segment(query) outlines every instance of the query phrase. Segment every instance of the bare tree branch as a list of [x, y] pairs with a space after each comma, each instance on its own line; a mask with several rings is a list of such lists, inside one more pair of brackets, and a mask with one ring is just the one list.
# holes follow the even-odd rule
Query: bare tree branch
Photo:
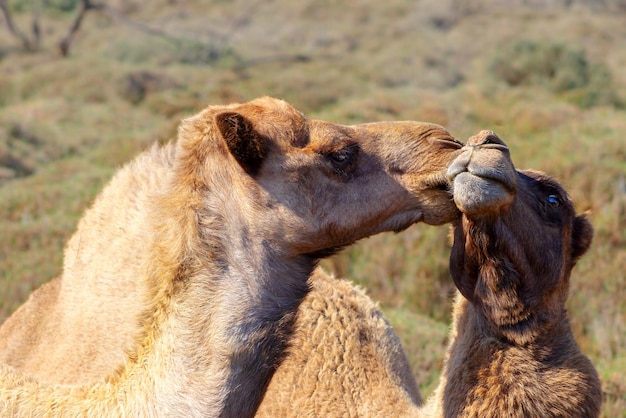
[[69, 49], [74, 36], [79, 29], [86, 13], [91, 10], [101, 11], [107, 14], [119, 24], [138, 31], [161, 38], [173, 44], [177, 47], [181, 47], [190, 42], [206, 49], [207, 56], [210, 61], [214, 61], [228, 54], [235, 61], [234, 70], [242, 75], [246, 74], [247, 69], [256, 66], [274, 62], [305, 62], [313, 59], [307, 54], [284, 54], [270, 55], [248, 59], [245, 59], [229, 47], [233, 37], [248, 23], [258, 8], [262, 6], [264, 0], [258, 0], [248, 5], [244, 14], [233, 20], [230, 26], [225, 30], [219, 32], [214, 30], [208, 31], [208, 39], [200, 40], [198, 36], [188, 37], [171, 34], [165, 31], [146, 24], [134, 21], [129, 19], [117, 10], [103, 3], [95, 3], [90, 0], [80, 0], [79, 8], [67, 35], [60, 43], [61, 52], [66, 57], [69, 53]]
[[89, 0], [81, 0], [78, 7], [78, 11], [71, 25], [68, 34], [60, 41], [59, 47], [63, 56], [67, 56], [69, 53], [69, 49], [74, 36], [80, 27], [84, 17], [88, 10], [94, 9], [98, 10], [102, 8], [102, 5], [98, 5], [94, 4]]
[[171, 35], [164, 31], [156, 28], [151, 27], [142, 23], [133, 21], [127, 18], [121, 13], [115, 9], [103, 3], [94, 3], [90, 0], [81, 0], [78, 11], [68, 33], [59, 44], [63, 56], [69, 55], [69, 49], [74, 36], [79, 29], [85, 14], [90, 10], [95, 10], [105, 12], [110, 16], [118, 23], [122, 25], [151, 35], [156, 36], [178, 45], [181, 43], [181, 39]]
[[8, 29], [10, 33], [21, 41], [22, 45], [26, 50], [31, 51], [35, 50], [37, 42], [33, 43], [29, 38], [16, 27], [13, 21], [12, 16], [8, 7], [5, 0], [0, 0], [0, 10], [2, 13]]
[[41, 42], [41, 30], [39, 24], [39, 19], [41, 11], [41, 1], [35, 1], [33, 3], [33, 17], [31, 25], [31, 29], [33, 36], [33, 43], [36, 49], [38, 49]]
[[[173, 35], [163, 30], [138, 22], [130, 20], [117, 10], [103, 3], [95, 3], [90, 0], [80, 0], [79, 7], [77, 13], [71, 26], [67, 34], [61, 41], [59, 45], [62, 55], [67, 56], [75, 34], [80, 28], [83, 19], [86, 13], [90, 10], [96, 10], [106, 13], [118, 23], [129, 28], [154, 36], [159, 37], [178, 46], [187, 41], [202, 44], [206, 42], [199, 41], [197, 37], [189, 38]], [[209, 37], [214, 39], [214, 42], [206, 44], [207, 48], [214, 50], [228, 44], [238, 29], [248, 23], [250, 19], [250, 14], [264, 2], [258, 1], [246, 7], [246, 14], [233, 21], [231, 27], [224, 33], [220, 33], [216, 31], [211, 31]], [[217, 48], [212, 44], [217, 44]]]
[[162, 30], [148, 26], [148, 25], [138, 22], [132, 21], [127, 18], [120, 12], [106, 5], [101, 5], [101, 9], [112, 17], [116, 21], [120, 24], [139, 31], [155, 36], [159, 37], [171, 42], [178, 44], [182, 41]]

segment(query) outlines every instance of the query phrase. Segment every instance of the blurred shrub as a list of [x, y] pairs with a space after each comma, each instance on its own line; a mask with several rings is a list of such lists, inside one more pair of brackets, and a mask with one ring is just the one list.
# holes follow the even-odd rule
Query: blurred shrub
[[0, 118], [0, 187], [6, 181], [18, 177], [28, 176], [35, 172], [37, 168], [53, 159], [57, 159], [68, 152], [68, 148], [56, 134], [55, 128], [44, 122], [37, 123], [9, 118]]
[[146, 96], [151, 93], [178, 88], [179, 84], [172, 78], [165, 74], [153, 71], [142, 70], [132, 72], [126, 75], [123, 80], [120, 90], [120, 94], [132, 103], [137, 104], [144, 100]]
[[490, 70], [496, 77], [511, 86], [539, 86], [557, 94], [562, 94], [569, 100], [584, 108], [600, 105], [622, 106], [621, 102], [615, 91], [611, 75], [607, 67], [602, 63], [590, 63], [583, 49], [563, 43], [545, 43], [529, 40], [521, 40], [504, 50], [493, 58]]
[[61, 11], [68, 12], [74, 10], [78, 4], [78, 0], [47, 0], [43, 3], [47, 6]]
[[190, 39], [171, 37], [166, 38], [138, 36], [129, 39], [125, 38], [110, 43], [108, 50], [109, 56], [121, 62], [138, 64], [155, 63], [162, 65], [177, 63], [192, 65], [205, 65], [231, 67], [237, 62], [238, 56], [231, 46], [224, 43], [203, 42]]
[[78, 0], [45, 0], [41, 1], [25, 0], [9, 0], [8, 5], [11, 10], [15, 12], [27, 12], [35, 9], [44, 10], [55, 10], [63, 12], [69, 12], [74, 10], [78, 4]]
[[9, 0], [7, 5], [9, 9], [10, 10], [14, 12], [20, 12], [27, 11], [31, 10], [32, 4], [33, 3], [29, 0]]

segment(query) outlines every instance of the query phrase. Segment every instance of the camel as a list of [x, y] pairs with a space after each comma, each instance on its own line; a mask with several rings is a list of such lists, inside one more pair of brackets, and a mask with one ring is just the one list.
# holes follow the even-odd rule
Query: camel
[[385, 231], [400, 231], [415, 223], [444, 224], [460, 216], [447, 191], [446, 168], [459, 153], [462, 145], [440, 126], [415, 122], [385, 122], [346, 126], [310, 119], [284, 101], [266, 97], [244, 103], [209, 107], [180, 124], [177, 142], [150, 148], [118, 172], [86, 212], [66, 248], [62, 275], [40, 288], [0, 327], [0, 416], [252, 416], [288, 346], [297, 310], [309, 291], [308, 280], [320, 259], [362, 238]]
[[592, 241], [593, 229], [585, 214], [577, 215], [565, 191], [559, 183], [545, 174], [537, 171], [516, 171], [504, 142], [491, 131], [483, 131], [469, 140], [463, 151], [449, 169], [455, 203], [463, 215], [454, 227], [450, 266], [451, 274], [459, 291], [455, 304], [451, 336], [439, 385], [423, 410], [423, 416], [492, 418], [501, 417], [599, 417], [602, 398], [601, 385], [596, 371], [590, 360], [581, 352], [573, 336], [565, 307], [571, 272], [578, 259], [587, 251]]
[[364, 294], [357, 300], [350, 296], [357, 290], [337, 288], [326, 297], [311, 293], [301, 306], [288, 354], [274, 374], [256, 417], [358, 416], [363, 417], [590, 417], [598, 415], [601, 399], [600, 383], [591, 362], [580, 352], [572, 335], [564, 306], [572, 267], [591, 244], [592, 228], [585, 215], [575, 216], [573, 207], [562, 187], [547, 175], [531, 171], [515, 171], [506, 146], [494, 133], [486, 131], [470, 139], [449, 170], [455, 203], [463, 214], [462, 220], [456, 221], [450, 268], [459, 292], [456, 302], [447, 358], [439, 386], [424, 406], [413, 381], [404, 375], [408, 369], [406, 357], [392, 329], [379, 325], [385, 321], [381, 313]]

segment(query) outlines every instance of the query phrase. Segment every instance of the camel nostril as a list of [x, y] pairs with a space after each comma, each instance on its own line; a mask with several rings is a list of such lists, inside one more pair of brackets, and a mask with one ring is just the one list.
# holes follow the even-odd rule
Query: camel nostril
[[482, 130], [477, 134], [469, 138], [466, 145], [475, 147], [478, 146], [483, 145], [487, 143], [492, 140], [491, 137], [496, 136], [494, 132], [490, 130]]
[[502, 144], [502, 142], [498, 136], [492, 133], [492, 134], [487, 136], [484, 140], [484, 144]]
[[470, 138], [467, 143], [467, 146], [476, 147], [487, 145], [492, 145], [507, 146], [493, 131], [489, 130], [483, 130], [478, 133]]

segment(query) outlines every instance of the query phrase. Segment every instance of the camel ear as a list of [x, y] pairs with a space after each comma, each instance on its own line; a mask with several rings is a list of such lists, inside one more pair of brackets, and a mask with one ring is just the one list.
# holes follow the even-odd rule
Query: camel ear
[[572, 234], [572, 257], [575, 263], [582, 255], [586, 253], [590, 246], [593, 238], [593, 228], [590, 222], [587, 218], [586, 214], [581, 214], [574, 219]]
[[267, 147], [265, 138], [255, 130], [253, 123], [240, 114], [235, 112], [222, 112], [215, 116], [216, 124], [220, 133], [224, 139], [230, 152], [246, 172], [252, 176], [257, 174], [267, 153]]
[[459, 220], [453, 224], [449, 238], [453, 241], [449, 261], [449, 267], [450, 273], [457, 288], [465, 298], [471, 301], [475, 301], [475, 291], [477, 283], [478, 271], [479, 267], [474, 261], [473, 257], [467, 257], [466, 248], [466, 239], [461, 226], [456, 223], [462, 222]]

